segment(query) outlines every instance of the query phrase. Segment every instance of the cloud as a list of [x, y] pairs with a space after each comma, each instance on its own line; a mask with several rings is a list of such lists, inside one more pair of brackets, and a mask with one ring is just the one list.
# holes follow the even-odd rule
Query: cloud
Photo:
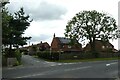
[[13, 12], [11, 13], [18, 11], [20, 7], [23, 7], [25, 9], [25, 13], [29, 14], [33, 20], [37, 21], [38, 20], [42, 21], [49, 20], [57, 20], [63, 18], [61, 17], [67, 13], [67, 9], [64, 7], [60, 5], [53, 4], [46, 1], [44, 1], [40, 0], [42, 1], [30, 2], [26, 2], [22, 1], [21, 3], [19, 2], [11, 2], [9, 6], [8, 5], [10, 12]]
[[28, 9], [28, 11], [33, 19], [36, 20], [52, 20], [61, 19], [61, 16], [66, 14], [67, 10], [63, 7], [58, 5], [52, 4], [45, 2], [41, 2], [38, 7], [33, 9], [33, 10]]
[[33, 35], [30, 41], [31, 42], [39, 42], [37, 41], [41, 42], [42, 41], [46, 41], [50, 36], [49, 35], [41, 34], [38, 36]]

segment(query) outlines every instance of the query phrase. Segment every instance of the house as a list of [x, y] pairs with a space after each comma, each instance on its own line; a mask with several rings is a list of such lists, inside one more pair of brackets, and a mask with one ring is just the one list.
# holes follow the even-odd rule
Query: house
[[[109, 42], [104, 42], [100, 40], [96, 40], [95, 43], [95, 47], [96, 51], [101, 52], [109, 51], [113, 51], [113, 52], [117, 50], [113, 48], [115, 47]], [[90, 51], [91, 49], [90, 43], [89, 42], [86, 46], [86, 48], [85, 46], [83, 50], [86, 52]]]
[[61, 37], [56, 37], [54, 33], [53, 39], [51, 45], [51, 50], [53, 51], [57, 51], [68, 52], [72, 52], [81, 51], [82, 49], [82, 45], [80, 43], [76, 42], [75, 41], [74, 45], [70, 45], [71, 40], [69, 38]]
[[45, 51], [43, 50], [49, 51], [50, 49], [50, 45], [46, 42], [42, 43], [42, 40], [40, 44], [38, 44], [38, 46], [40, 51]]
[[20, 49], [22, 50], [26, 51], [24, 50], [28, 51], [28, 54], [31, 55], [36, 54], [37, 51], [46, 51], [50, 50], [50, 45], [46, 42], [42, 43], [42, 40], [41, 42], [37, 44], [33, 44], [30, 46], [24, 47]]

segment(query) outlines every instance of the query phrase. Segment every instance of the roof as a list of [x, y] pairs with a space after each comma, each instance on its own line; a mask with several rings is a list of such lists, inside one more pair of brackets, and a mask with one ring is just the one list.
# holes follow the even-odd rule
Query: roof
[[69, 38], [61, 37], [57, 37], [60, 41], [61, 43], [66, 44], [70, 43], [71, 40]]
[[[102, 45], [106, 46], [110, 46], [114, 47], [109, 41], [105, 42], [100, 40], [95, 40], [95, 45], [100, 45], [98, 46]], [[90, 45], [90, 44], [89, 42], [86, 46]]]
[[106, 42], [99, 40], [94, 41], [97, 43], [101, 43], [101, 44], [109, 46], [114, 46], [108, 41]]

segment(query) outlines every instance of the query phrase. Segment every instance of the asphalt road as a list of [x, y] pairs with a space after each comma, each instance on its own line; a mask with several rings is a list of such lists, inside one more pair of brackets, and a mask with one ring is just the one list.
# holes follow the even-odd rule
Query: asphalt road
[[48, 62], [43, 60], [37, 59], [27, 55], [24, 55], [22, 58], [23, 65], [15, 67], [11, 67], [3, 68], [2, 73], [3, 73], [2, 76], [4, 78], [117, 78], [118, 76], [118, 61], [116, 60], [106, 61], [102, 61], [86, 62], [69, 63], [62, 63]]

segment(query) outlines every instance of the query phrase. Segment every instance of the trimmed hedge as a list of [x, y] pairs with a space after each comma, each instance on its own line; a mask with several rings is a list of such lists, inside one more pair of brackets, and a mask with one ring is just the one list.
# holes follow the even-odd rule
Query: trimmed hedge
[[50, 54], [50, 51], [39, 51], [38, 53], [37, 51], [37, 56], [41, 58], [52, 60], [59, 60], [59, 52], [51, 52]]
[[103, 52], [99, 53], [94, 54], [96, 53], [92, 54], [91, 52], [53, 52], [53, 50], [50, 54], [50, 51], [39, 51], [41, 52], [37, 52], [38, 57], [45, 59], [52, 60], [68, 60], [73, 59], [71, 60], [76, 59], [85, 59], [98, 58], [107, 58], [118, 57], [118, 53], [107, 53]]

